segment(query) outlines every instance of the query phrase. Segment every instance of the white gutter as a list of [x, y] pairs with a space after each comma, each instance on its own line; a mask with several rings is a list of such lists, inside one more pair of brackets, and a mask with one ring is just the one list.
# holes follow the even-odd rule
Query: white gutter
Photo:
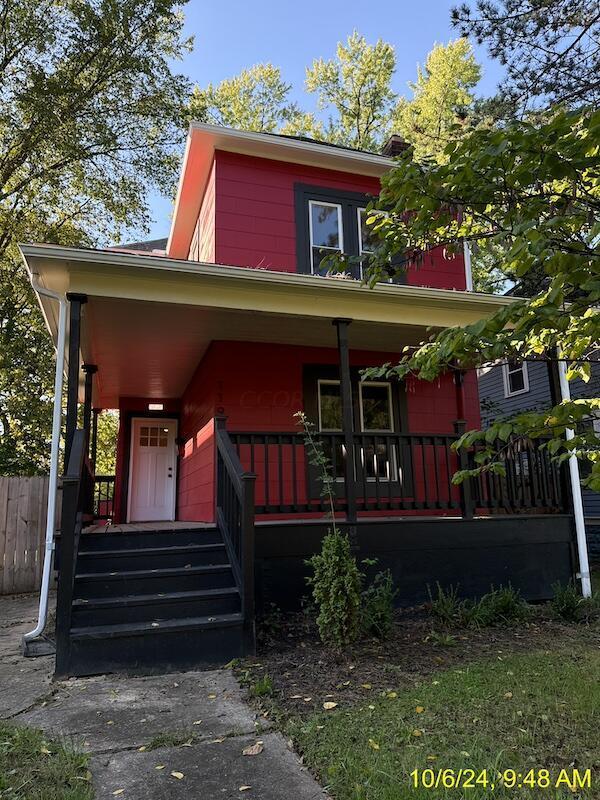
[[39, 604], [38, 621], [35, 629], [23, 635], [23, 648], [26, 649], [27, 643], [37, 638], [44, 632], [47, 622], [49, 590], [55, 544], [54, 540], [59, 464], [59, 451], [62, 417], [62, 398], [65, 352], [67, 308], [67, 301], [65, 296], [43, 287], [38, 283], [38, 274], [31, 274], [32, 286], [38, 295], [43, 295], [59, 302], [59, 314], [54, 389], [50, 471], [46, 522], [45, 551]]
[[466, 291], [473, 291], [473, 278], [472, 273], [471, 254], [469, 244], [466, 240], [463, 242], [463, 246], [464, 260], [465, 269]]
[[[592, 596], [591, 582], [588, 557], [585, 524], [579, 468], [577, 456], [573, 453], [568, 460], [569, 465], [571, 489], [575, 522], [579, 567], [579, 572], [577, 576], [581, 581], [582, 596], [588, 598]], [[559, 373], [561, 397], [562, 401], [569, 401], [571, 398], [569, 384], [566, 377], [567, 367], [565, 361], [559, 361]], [[566, 429], [566, 439], [571, 441], [574, 437], [574, 430]]]

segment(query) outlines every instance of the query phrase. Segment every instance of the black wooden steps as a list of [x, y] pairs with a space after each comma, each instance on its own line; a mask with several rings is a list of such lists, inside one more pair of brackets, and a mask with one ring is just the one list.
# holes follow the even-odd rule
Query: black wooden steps
[[85, 675], [122, 671], [134, 674], [148, 674], [193, 668], [221, 666], [234, 658], [244, 656], [243, 633], [243, 619], [241, 614], [197, 617], [166, 621], [160, 624], [145, 623], [141, 624], [95, 626], [71, 629], [70, 649], [71, 675]]
[[204, 543], [167, 546], [135, 547], [112, 549], [102, 549], [80, 550], [77, 565], [79, 575], [90, 572], [151, 569], [158, 568], [168, 563], [170, 567], [178, 567], [210, 565], [227, 563], [226, 549], [224, 543]]
[[237, 587], [229, 587], [189, 591], [181, 591], [109, 597], [76, 598], [73, 603], [72, 626], [113, 624], [121, 622], [138, 622], [240, 612], [240, 597]]
[[141, 570], [126, 570], [118, 572], [76, 573], [74, 585], [74, 597], [100, 597], [130, 594], [140, 594], [166, 592], [176, 589], [183, 591], [201, 588], [220, 588], [233, 585], [233, 577], [231, 566], [227, 563], [223, 564], [187, 567]]
[[129, 672], [144, 673], [222, 664], [244, 654], [244, 623], [239, 592], [223, 540], [218, 529], [195, 529], [186, 530], [129, 530], [125, 533], [109, 531], [81, 536], [74, 578], [69, 661], [64, 671], [71, 675], [84, 675], [123, 670]]

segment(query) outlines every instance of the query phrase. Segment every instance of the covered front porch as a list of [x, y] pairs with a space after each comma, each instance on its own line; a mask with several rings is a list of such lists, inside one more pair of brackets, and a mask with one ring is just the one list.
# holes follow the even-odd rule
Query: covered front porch
[[[486, 476], [454, 486], [453, 472], [469, 465], [475, 453], [457, 453], [451, 445], [465, 428], [480, 423], [475, 374], [451, 371], [434, 382], [359, 379], [364, 368], [393, 361], [405, 346], [416, 345], [432, 329], [475, 321], [507, 300], [467, 293], [387, 285], [368, 290], [353, 281], [179, 262], [170, 259], [39, 247], [27, 255], [29, 265], [54, 291], [65, 291], [69, 306], [69, 352], [57, 636], [57, 674], [70, 674], [124, 667], [139, 669], [225, 660], [253, 650], [255, 609], [274, 603], [283, 608], [297, 606], [305, 593], [305, 558], [318, 548], [332, 517], [295, 414], [305, 412], [329, 459], [335, 487], [334, 511], [338, 524], [347, 530], [356, 553], [392, 570], [402, 603], [423, 599], [427, 583], [452, 582], [473, 591], [510, 581], [532, 599], [549, 595], [551, 583], [572, 574], [571, 526], [563, 477], [534, 442], [508, 453], [506, 478]], [[116, 476], [95, 476], [95, 420], [102, 409], [118, 409], [120, 417]], [[58, 336], [55, 307], [42, 301], [50, 329]], [[81, 403], [83, 428], [76, 428]]]

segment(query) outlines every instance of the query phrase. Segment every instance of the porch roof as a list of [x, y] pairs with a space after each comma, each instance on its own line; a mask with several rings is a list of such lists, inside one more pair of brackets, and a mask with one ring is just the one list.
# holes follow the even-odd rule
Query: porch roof
[[[511, 298], [448, 290], [381, 284], [370, 290], [356, 281], [201, 263], [113, 251], [84, 250], [47, 245], [21, 245], [29, 274], [37, 274], [41, 284], [59, 293], [74, 292], [87, 295], [82, 335], [82, 360], [98, 365], [94, 403], [103, 408], [116, 407], [119, 396], [172, 397], [180, 396], [208, 345], [214, 340], [236, 340], [336, 347], [336, 335], [330, 320], [341, 317], [350, 318], [350, 348], [365, 350], [399, 352], [404, 345], [421, 342], [428, 327], [438, 328], [471, 323], [512, 302]], [[41, 296], [40, 301], [50, 332], [56, 342], [58, 309], [56, 302]]]

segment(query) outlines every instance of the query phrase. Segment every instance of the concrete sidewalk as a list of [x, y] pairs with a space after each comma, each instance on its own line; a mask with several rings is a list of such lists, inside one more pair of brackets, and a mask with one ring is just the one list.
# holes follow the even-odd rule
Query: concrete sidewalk
[[[185, 798], [254, 798], [262, 800], [323, 800], [327, 797], [283, 739], [243, 701], [238, 684], [228, 670], [218, 670], [145, 677], [103, 676], [52, 683], [50, 679], [53, 664], [51, 658], [26, 659], [20, 656], [20, 636], [31, 627], [37, 606], [31, 597], [13, 598], [0, 598], [0, 717], [43, 729], [50, 734], [67, 737], [92, 756], [90, 764], [97, 800], [108, 800], [117, 797], [127, 800], [179, 800]], [[256, 755], [244, 755], [243, 750], [261, 741], [263, 750]]]

